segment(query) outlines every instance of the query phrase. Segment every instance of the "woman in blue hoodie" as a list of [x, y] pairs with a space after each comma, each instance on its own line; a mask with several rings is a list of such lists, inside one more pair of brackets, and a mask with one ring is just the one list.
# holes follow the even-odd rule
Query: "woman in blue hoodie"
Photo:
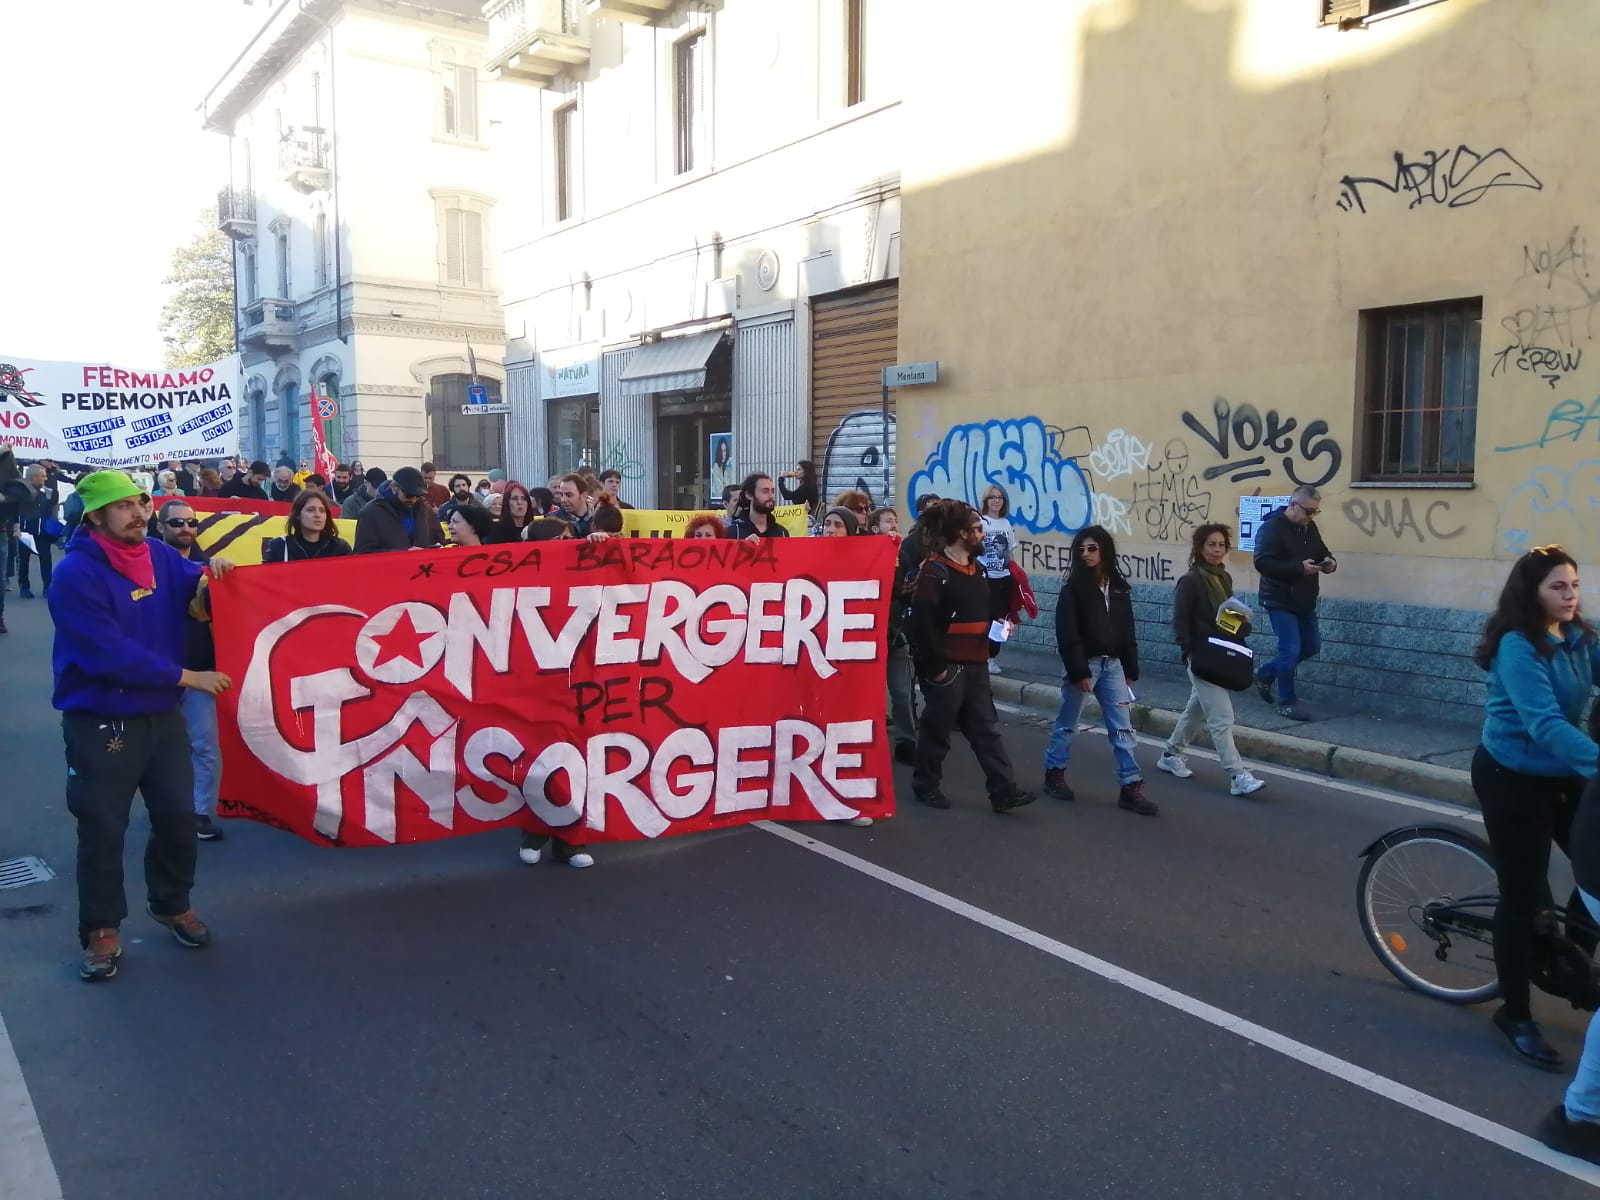
[[[1561, 1057], [1544, 1039], [1529, 1006], [1535, 923], [1539, 912], [1552, 904], [1547, 876], [1552, 841], [1567, 853], [1572, 823], [1586, 779], [1596, 777], [1600, 748], [1578, 725], [1600, 672], [1600, 640], [1581, 614], [1577, 564], [1559, 545], [1533, 549], [1514, 564], [1474, 658], [1488, 673], [1486, 710], [1481, 742], [1472, 762], [1471, 777], [1494, 852], [1500, 895], [1494, 921], [1494, 955], [1503, 1003], [1492, 1019], [1522, 1059], [1546, 1070], [1560, 1070]], [[1575, 890], [1569, 905], [1578, 914], [1585, 910]]]

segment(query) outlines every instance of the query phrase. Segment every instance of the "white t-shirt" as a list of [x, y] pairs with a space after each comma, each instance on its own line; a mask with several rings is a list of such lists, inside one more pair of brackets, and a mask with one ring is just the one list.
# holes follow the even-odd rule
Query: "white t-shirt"
[[982, 548], [977, 558], [988, 579], [999, 579], [1008, 578], [1010, 574], [1009, 563], [1016, 546], [1016, 536], [1010, 521], [1002, 517], [982, 516], [983, 537]]

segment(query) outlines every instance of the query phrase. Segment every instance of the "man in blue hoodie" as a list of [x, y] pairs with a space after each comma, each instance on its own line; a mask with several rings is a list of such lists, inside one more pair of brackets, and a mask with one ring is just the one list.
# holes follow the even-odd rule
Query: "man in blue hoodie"
[[[143, 794], [151, 826], [145, 856], [148, 913], [187, 948], [207, 947], [212, 935], [189, 906], [197, 853], [192, 801], [193, 775], [189, 737], [179, 701], [185, 688], [217, 695], [231, 686], [226, 674], [184, 669], [188, 611], [204, 569], [159, 540], [145, 538], [151, 500], [124, 472], [108, 470], [91, 473], [77, 484], [85, 515], [46, 594], [56, 630], [53, 649], [54, 706], [62, 711], [67, 767], [67, 803], [78, 824], [79, 937], [85, 952], [79, 975], [90, 982], [114, 978], [122, 952], [118, 928], [128, 912], [122, 870], [124, 837], [135, 790]], [[211, 559], [209, 567], [218, 578], [233, 568], [226, 559]]]

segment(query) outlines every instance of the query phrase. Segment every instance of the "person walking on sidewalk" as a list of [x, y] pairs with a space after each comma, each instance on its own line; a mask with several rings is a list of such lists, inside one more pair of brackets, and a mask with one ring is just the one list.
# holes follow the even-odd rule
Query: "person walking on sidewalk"
[[1173, 631], [1192, 685], [1189, 699], [1157, 762], [1157, 768], [1183, 780], [1193, 775], [1183, 756], [1189, 741], [1203, 724], [1208, 731], [1222, 767], [1231, 774], [1230, 794], [1241, 797], [1261, 790], [1266, 785], [1246, 769], [1233, 739], [1234, 714], [1231, 693], [1225, 688], [1196, 676], [1190, 661], [1193, 647], [1209, 638], [1221, 636], [1241, 642], [1249, 636], [1248, 622], [1237, 632], [1229, 635], [1218, 627], [1218, 608], [1233, 597], [1233, 584], [1225, 563], [1232, 548], [1231, 530], [1223, 524], [1203, 524], [1193, 533], [1189, 570], [1174, 587]]
[[1076, 797], [1064, 774], [1086, 695], [1095, 694], [1112, 747], [1119, 786], [1118, 807], [1142, 815], [1158, 815], [1159, 807], [1145, 795], [1143, 775], [1133, 751], [1137, 741], [1131, 723], [1132, 694], [1129, 684], [1139, 679], [1138, 649], [1131, 601], [1131, 588], [1119, 568], [1113, 537], [1105, 528], [1092, 525], [1078, 532], [1071, 543], [1071, 565], [1058, 597], [1055, 618], [1058, 651], [1065, 670], [1061, 706], [1045, 752], [1045, 794], [1067, 801]]
[[[226, 674], [182, 668], [188, 637], [187, 617], [204, 569], [158, 539], [146, 539], [150, 499], [123, 471], [105, 470], [86, 475], [77, 486], [84, 500], [85, 520], [73, 537], [47, 597], [56, 632], [53, 650], [54, 706], [61, 711], [67, 768], [66, 800], [78, 826], [77, 871], [82, 978], [90, 982], [114, 978], [122, 952], [119, 928], [128, 911], [123, 881], [123, 846], [134, 791], [143, 794], [151, 827], [144, 860], [149, 914], [187, 948], [209, 946], [212, 934], [189, 906], [197, 853], [190, 740], [180, 704], [184, 688], [217, 695], [231, 686]], [[233, 568], [228, 559], [214, 558], [209, 569], [219, 578]]]
[[951, 804], [941, 791], [943, 764], [950, 747], [951, 733], [958, 727], [980, 762], [993, 812], [1006, 813], [1032, 802], [1034, 796], [1017, 788], [1013, 768], [1000, 734], [991, 683], [985, 667], [988, 660], [989, 591], [986, 580], [972, 558], [982, 543], [982, 524], [978, 513], [962, 501], [944, 500], [933, 505], [923, 514], [922, 525], [931, 552], [922, 564], [912, 586], [905, 628], [925, 702], [912, 763], [914, 799], [933, 808], [948, 809]]
[[[984, 535], [979, 561], [988, 582], [991, 598], [991, 623], [1005, 622], [1009, 611], [1013, 584], [1010, 568], [1017, 541], [1014, 529], [1009, 520], [1009, 500], [1004, 488], [992, 483], [982, 494], [980, 506]], [[1002, 672], [996, 658], [1003, 643], [991, 638], [988, 671], [992, 676]]]
[[1313, 719], [1297, 702], [1295, 676], [1297, 665], [1315, 656], [1321, 648], [1317, 612], [1320, 577], [1338, 569], [1314, 522], [1322, 505], [1319, 491], [1305, 484], [1292, 492], [1289, 504], [1268, 515], [1257, 532], [1254, 564], [1261, 577], [1259, 595], [1277, 640], [1277, 656], [1256, 674], [1257, 691], [1268, 704], [1276, 703], [1280, 715], [1301, 722]]
[[[1547, 872], [1552, 842], [1570, 854], [1569, 839], [1585, 780], [1596, 778], [1600, 748], [1578, 725], [1600, 673], [1600, 639], [1581, 613], [1577, 564], [1559, 545], [1527, 552], [1514, 564], [1473, 658], [1488, 674], [1483, 733], [1471, 764], [1471, 777], [1493, 853], [1499, 891], [1493, 930], [1493, 952], [1502, 1002], [1492, 1021], [1521, 1058], [1548, 1071], [1561, 1069], [1561, 1059], [1532, 1018], [1529, 995], [1538, 914], [1552, 904]], [[1592, 952], [1594, 939], [1569, 925], [1567, 934]], [[1568, 905], [1573, 912], [1585, 911], [1576, 889]]]

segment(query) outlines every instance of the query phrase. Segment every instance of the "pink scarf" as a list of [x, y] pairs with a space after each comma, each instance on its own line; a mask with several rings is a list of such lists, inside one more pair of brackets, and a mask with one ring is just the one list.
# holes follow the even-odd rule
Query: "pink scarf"
[[134, 546], [107, 537], [97, 529], [91, 529], [91, 535], [99, 547], [104, 551], [113, 570], [127, 578], [139, 588], [153, 592], [156, 585], [153, 561], [148, 543], [143, 541]]

